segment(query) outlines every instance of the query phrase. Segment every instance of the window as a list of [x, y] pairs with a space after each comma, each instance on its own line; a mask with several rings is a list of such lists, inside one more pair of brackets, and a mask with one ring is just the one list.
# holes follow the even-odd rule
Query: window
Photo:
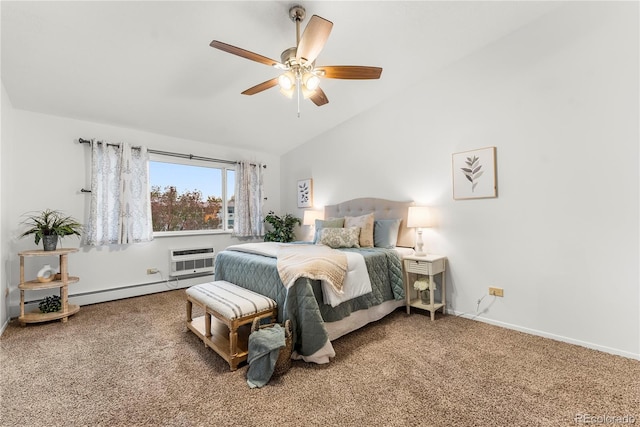
[[151, 189], [151, 205], [153, 230], [155, 235], [180, 233], [190, 234], [233, 230], [234, 212], [235, 167], [226, 167], [216, 163], [183, 159], [177, 159], [170, 162], [163, 156], [154, 157], [149, 162], [149, 173]]

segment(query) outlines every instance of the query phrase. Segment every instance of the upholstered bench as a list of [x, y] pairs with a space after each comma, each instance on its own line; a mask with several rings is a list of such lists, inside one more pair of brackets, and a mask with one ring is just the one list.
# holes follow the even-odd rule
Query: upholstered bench
[[[232, 371], [236, 370], [239, 364], [247, 359], [248, 353], [248, 336], [254, 318], [265, 318], [269, 317], [271, 322], [276, 322], [277, 314], [277, 305], [275, 301], [267, 297], [226, 281], [216, 281], [192, 286], [186, 290], [187, 297], [186, 310], [186, 326], [203, 341], [205, 345], [211, 348], [228, 362]], [[193, 303], [202, 308], [204, 315], [192, 320]]]

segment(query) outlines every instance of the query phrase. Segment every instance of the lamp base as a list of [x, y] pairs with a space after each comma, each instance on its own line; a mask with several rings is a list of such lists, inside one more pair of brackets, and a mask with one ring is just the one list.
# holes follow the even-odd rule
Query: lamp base
[[421, 229], [418, 229], [417, 236], [416, 246], [414, 250], [416, 256], [424, 256], [427, 254], [426, 253], [423, 248], [422, 231]]

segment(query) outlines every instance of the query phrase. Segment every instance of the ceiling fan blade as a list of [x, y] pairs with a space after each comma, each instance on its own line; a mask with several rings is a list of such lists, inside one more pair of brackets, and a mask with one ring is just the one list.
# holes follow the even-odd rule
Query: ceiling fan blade
[[318, 87], [315, 91], [309, 98], [312, 102], [318, 106], [326, 105], [329, 101], [322, 89]]
[[257, 62], [267, 65], [272, 66], [282, 66], [280, 62], [244, 49], [228, 44], [215, 40], [210, 43], [210, 46], [226, 52]]
[[379, 67], [361, 66], [320, 66], [315, 68], [316, 71], [324, 72], [323, 77], [338, 79], [379, 79], [383, 69]]
[[271, 79], [254, 86], [242, 92], [243, 95], [253, 95], [268, 89], [277, 85], [278, 83], [278, 77]]
[[317, 57], [322, 50], [327, 40], [332, 29], [333, 23], [314, 14], [310, 19], [301, 37], [297, 47], [296, 55], [296, 59], [299, 63], [301, 59], [305, 62], [310, 63], [314, 62]]

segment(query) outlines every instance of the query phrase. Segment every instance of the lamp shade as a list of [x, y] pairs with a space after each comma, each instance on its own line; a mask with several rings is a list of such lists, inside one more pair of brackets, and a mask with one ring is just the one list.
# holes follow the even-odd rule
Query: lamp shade
[[303, 216], [303, 225], [315, 225], [315, 220], [318, 219], [322, 219], [324, 216], [324, 212], [320, 210], [305, 210]]
[[431, 227], [431, 216], [428, 207], [424, 206], [410, 206], [408, 212], [407, 227], [412, 228], [418, 228]]

